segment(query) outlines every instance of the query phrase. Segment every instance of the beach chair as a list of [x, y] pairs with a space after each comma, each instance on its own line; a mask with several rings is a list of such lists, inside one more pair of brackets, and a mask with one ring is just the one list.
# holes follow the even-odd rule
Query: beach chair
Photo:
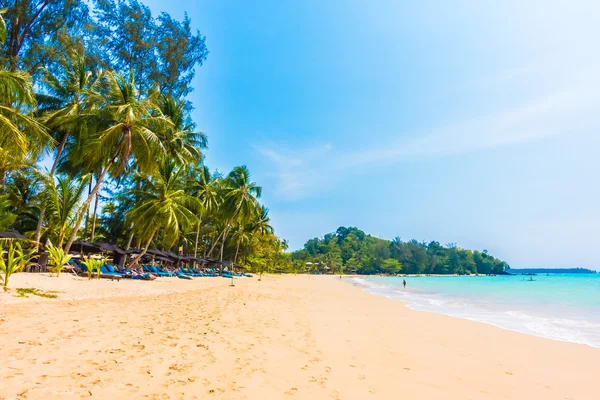
[[127, 278], [135, 280], [148, 280], [148, 281], [157, 279], [155, 278], [157, 277], [149, 273], [141, 274], [137, 273], [135, 274], [131, 271], [125, 271], [123, 274], [123, 278]]
[[181, 268], [184, 274], [197, 277], [202, 276], [201, 274], [196, 273], [193, 271], [189, 269], [185, 268], [181, 267], [183, 268]]
[[157, 266], [153, 265], [150, 267], [151, 272], [158, 275], [158, 276], [165, 277], [169, 277], [173, 276], [170, 272], [166, 272], [159, 269]]
[[116, 272], [113, 266], [109, 264], [105, 264], [101, 266], [101, 273], [100, 277], [102, 278], [104, 274], [105, 278], [106, 279], [110, 279], [110, 277], [115, 277], [112, 279], [116, 279], [118, 280], [124, 276], [120, 273]]

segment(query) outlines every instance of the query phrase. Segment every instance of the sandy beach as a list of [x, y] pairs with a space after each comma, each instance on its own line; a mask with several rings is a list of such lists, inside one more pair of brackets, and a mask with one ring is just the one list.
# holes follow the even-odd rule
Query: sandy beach
[[[167, 277], [153, 282], [125, 281], [90, 281], [65, 274], [59, 278], [20, 273], [11, 278], [12, 293], [0, 293], [0, 398], [53, 399], [107, 398], [118, 399], [399, 399], [598, 399], [597, 383], [600, 349], [525, 335], [476, 322], [408, 309], [399, 301], [371, 295], [346, 281], [327, 276], [265, 276], [260, 283], [257, 278], [237, 279], [235, 287], [229, 287], [229, 279], [203, 278], [187, 281]], [[57, 299], [14, 297], [17, 286], [59, 291]]]

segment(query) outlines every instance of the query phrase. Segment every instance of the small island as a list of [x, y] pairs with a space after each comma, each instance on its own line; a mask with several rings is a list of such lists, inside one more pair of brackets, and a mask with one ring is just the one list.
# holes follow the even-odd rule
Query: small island
[[434, 240], [428, 243], [415, 240], [405, 241], [396, 236], [392, 241], [372, 236], [355, 227], [339, 227], [335, 232], [329, 233], [322, 238], [314, 238], [307, 241], [303, 248], [292, 253], [284, 264], [287, 269], [293, 269], [297, 272], [321, 273], [341, 271], [348, 273], [365, 274], [434, 274], [438, 275], [505, 274], [510, 268], [507, 263], [488, 254], [487, 250], [480, 251], [459, 248], [454, 242], [444, 246]]

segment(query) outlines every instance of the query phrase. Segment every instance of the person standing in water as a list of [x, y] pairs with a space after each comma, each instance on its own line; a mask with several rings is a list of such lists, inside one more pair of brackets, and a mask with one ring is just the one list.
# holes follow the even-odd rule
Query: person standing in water
[[403, 285], [405, 289], [406, 286], [406, 280], [403, 280]]

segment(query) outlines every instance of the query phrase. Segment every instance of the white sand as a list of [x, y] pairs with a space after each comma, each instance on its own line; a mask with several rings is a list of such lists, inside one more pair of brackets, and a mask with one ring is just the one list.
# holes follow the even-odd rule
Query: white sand
[[599, 373], [600, 350], [581, 345], [553, 341], [496, 328], [489, 325], [412, 310], [397, 301], [371, 295], [331, 277], [268, 276], [260, 283], [256, 278], [237, 279], [233, 289], [224, 278], [200, 278], [189, 281], [166, 277], [153, 281], [90, 281], [65, 275], [59, 279], [30, 274], [14, 275], [11, 286], [59, 290], [59, 299], [19, 298], [0, 293], [0, 397], [36, 399], [72, 398], [155, 399], [285, 399], [599, 399], [595, 379]]

